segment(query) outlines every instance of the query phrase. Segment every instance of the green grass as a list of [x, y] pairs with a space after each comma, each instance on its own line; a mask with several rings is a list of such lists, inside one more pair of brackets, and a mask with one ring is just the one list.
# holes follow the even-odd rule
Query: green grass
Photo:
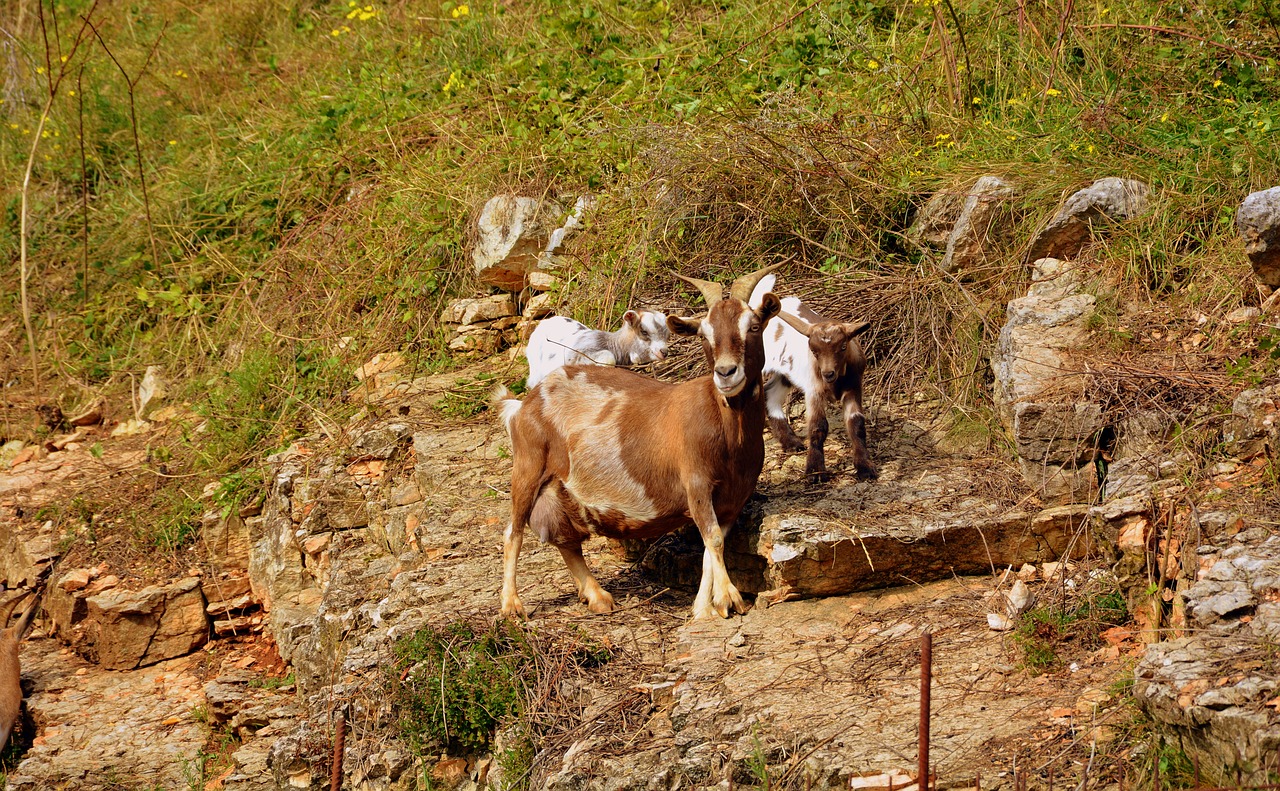
[[538, 635], [510, 622], [479, 626], [460, 621], [441, 628], [428, 626], [400, 640], [395, 647], [395, 661], [389, 668], [398, 735], [419, 755], [438, 755], [442, 750], [460, 756], [492, 750], [503, 771], [504, 783], [513, 788], [531, 787], [537, 744], [549, 711], [564, 711], [557, 701], [560, 681], [569, 673], [589, 672], [610, 662], [612, 652], [580, 631], [556, 636]]
[[1084, 648], [1094, 647], [1102, 631], [1130, 620], [1123, 595], [1117, 591], [1086, 595], [1077, 601], [1036, 608], [1024, 613], [1012, 635], [1023, 654], [1023, 665], [1034, 674], [1056, 668], [1063, 661], [1060, 653], [1065, 647]]
[[[669, 268], [706, 277], [790, 254], [848, 285], [879, 277], [906, 284], [914, 345], [896, 339], [872, 350], [873, 373], [910, 358], [914, 376], [969, 406], [987, 397], [977, 371], [1022, 272], [1016, 253], [1063, 196], [1100, 176], [1134, 176], [1153, 184], [1152, 210], [1093, 248], [1082, 263], [1119, 303], [1157, 299], [1173, 313], [1241, 304], [1250, 275], [1231, 220], [1244, 194], [1280, 182], [1280, 87], [1273, 5], [1259, 0], [1177, 6], [1155, 2], [1080, 4], [1064, 24], [1062, 3], [1028, 3], [1022, 20], [992, 0], [827, 0], [812, 6], [731, 0], [380, 4], [353, 16], [348, 2], [221, 0], [194, 5], [162, 0], [96, 7], [100, 37], [70, 51], [87, 0], [45, 7], [51, 35], [42, 35], [36, 15], [0, 20], [18, 39], [0, 109], [0, 255], [18, 260], [21, 176], [36, 142], [29, 195], [30, 306], [41, 388], [28, 368], [16, 264], [0, 270], [0, 374], [20, 392], [73, 407], [105, 392], [121, 405], [146, 366], [163, 360], [174, 390], [201, 417], [176, 442], [169, 473], [220, 481], [302, 434], [346, 419], [353, 369], [378, 352], [401, 349], [422, 372], [455, 365], [437, 316], [449, 297], [474, 293], [468, 245], [477, 208], [494, 193], [597, 195], [601, 205], [569, 247], [561, 303], [574, 318], [611, 326], [636, 299], [670, 295]], [[962, 188], [983, 172], [1005, 175], [1021, 188], [1007, 211], [1012, 225], [997, 241], [1005, 266], [962, 284], [940, 279], [902, 233], [931, 193]], [[173, 547], [190, 540], [191, 521], [144, 539]], [[45, 138], [37, 136], [51, 69], [64, 76], [51, 100]], [[1241, 379], [1269, 359], [1273, 346], [1237, 359]], [[445, 413], [475, 414], [479, 399], [445, 397]], [[136, 80], [136, 137], [127, 85], [107, 49]], [[143, 510], [183, 506], [172, 492], [143, 504]], [[24, 417], [6, 411], [3, 432], [23, 433]]]

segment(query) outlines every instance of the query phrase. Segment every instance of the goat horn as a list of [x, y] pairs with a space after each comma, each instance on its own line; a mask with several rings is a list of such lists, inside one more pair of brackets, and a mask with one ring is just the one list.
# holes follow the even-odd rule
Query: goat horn
[[712, 281], [697, 279], [684, 276], [677, 273], [673, 273], [678, 278], [683, 280], [696, 287], [702, 295], [707, 305], [708, 309], [716, 303], [722, 300], [724, 296], [724, 291], [723, 286]]
[[735, 279], [729, 289], [729, 295], [744, 302], [749, 300], [755, 287], [763, 277], [781, 266], [786, 262], [781, 262], [763, 268]]
[[781, 319], [791, 327], [807, 337], [810, 335], [813, 325], [795, 316], [784, 311], [778, 313], [777, 317]]
[[27, 590], [23, 590], [13, 598], [3, 604], [0, 604], [0, 632], [6, 628], [11, 617], [18, 604], [28, 597], [31, 591]]

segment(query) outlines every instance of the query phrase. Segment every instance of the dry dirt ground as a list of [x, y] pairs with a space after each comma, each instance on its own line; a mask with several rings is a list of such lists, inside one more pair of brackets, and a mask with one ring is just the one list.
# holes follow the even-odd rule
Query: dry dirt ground
[[[799, 786], [804, 777], [836, 770], [846, 775], [911, 769], [915, 765], [920, 632], [934, 633], [933, 758], [940, 779], [965, 781], [980, 773], [988, 785], [1006, 781], [1014, 768], [1078, 777], [1095, 738], [1102, 750], [1132, 759], [1114, 739], [1126, 735], [1135, 715], [1113, 695], [1137, 647], [1122, 634], [1107, 645], [1062, 645], [1058, 663], [1039, 675], [1027, 670], [1014, 638], [988, 629], [986, 597], [995, 584], [987, 575], [815, 600], [784, 602], [721, 622], [689, 622], [689, 593], [662, 588], [600, 539], [587, 544], [588, 561], [604, 586], [618, 595], [619, 613], [601, 617], [585, 612], [556, 550], [527, 539], [521, 565], [521, 592], [535, 622], [575, 625], [613, 642], [634, 672], [615, 674], [614, 710], [596, 710], [598, 735], [622, 708], [644, 714], [631, 732], [599, 735], [592, 765], [565, 766], [561, 774], [587, 777], [610, 771], [607, 756], [625, 749], [653, 756], [652, 767], [696, 759], [716, 776], [758, 777], [767, 774], [773, 787]], [[49, 638], [37, 637], [24, 644], [23, 660], [37, 732], [28, 762], [11, 771], [11, 788], [22, 788], [20, 776], [64, 777], [64, 788], [187, 787], [200, 751], [208, 748], [210, 733], [199, 721], [203, 680], [216, 672], [200, 654], [133, 671], [111, 673], [84, 662]], [[424, 561], [413, 576], [438, 590], [427, 619], [496, 611], [501, 557], [500, 530], [506, 519], [506, 439], [486, 414], [463, 422], [434, 416], [428, 430], [439, 437], [438, 480], [422, 530]], [[143, 461], [147, 439], [100, 437], [100, 457], [81, 449], [0, 472], [0, 518], [35, 527], [35, 512], [95, 486], [113, 487]], [[890, 473], [909, 454], [900, 443], [919, 441], [886, 415], [871, 425], [872, 457]], [[763, 494], [801, 497], [812, 488], [797, 482], [800, 461], [781, 458], [770, 438]], [[110, 785], [91, 786], [75, 778], [93, 768], [76, 763], [87, 747], [110, 743], [113, 766], [140, 768]], [[839, 474], [822, 491], [841, 491], [855, 484], [845, 470], [843, 431], [833, 428], [827, 460]], [[238, 647], [216, 643], [221, 663], [236, 662]], [[1099, 780], [1115, 771], [1099, 757], [1092, 772]], [[416, 397], [419, 404], [436, 404], [437, 389]], [[902, 441], [886, 437], [892, 425]]]

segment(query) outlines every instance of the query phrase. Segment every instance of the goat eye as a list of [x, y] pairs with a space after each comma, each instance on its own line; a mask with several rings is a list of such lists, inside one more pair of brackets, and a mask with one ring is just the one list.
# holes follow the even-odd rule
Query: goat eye
[[760, 325], [754, 323], [750, 325], [749, 330], [751, 332], [759, 332], [761, 329]]

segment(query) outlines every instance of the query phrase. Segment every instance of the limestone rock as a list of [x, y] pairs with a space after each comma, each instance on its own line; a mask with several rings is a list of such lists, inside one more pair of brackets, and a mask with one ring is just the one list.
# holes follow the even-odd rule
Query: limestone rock
[[946, 239], [946, 248], [939, 267], [946, 272], [964, 271], [982, 265], [989, 257], [990, 235], [994, 229], [993, 225], [1003, 203], [1014, 194], [1014, 187], [997, 176], [983, 176], [976, 181], [965, 196], [957, 218]]
[[1073, 194], [1033, 239], [1026, 257], [1028, 262], [1043, 258], [1074, 258], [1090, 239], [1094, 228], [1114, 220], [1129, 220], [1143, 213], [1147, 209], [1149, 187], [1140, 181], [1110, 177], [1095, 181], [1092, 185]]
[[510, 294], [498, 294], [485, 297], [458, 299], [448, 304], [441, 315], [442, 323], [469, 325], [517, 315], [513, 298]]
[[147, 366], [143, 379], [138, 389], [138, 417], [145, 417], [154, 408], [159, 406], [168, 396], [168, 389], [161, 375], [162, 367], [157, 365]]
[[1274, 454], [1280, 446], [1280, 384], [1243, 391], [1233, 402], [1231, 415], [1224, 429], [1224, 438], [1229, 453], [1244, 459], [1252, 458], [1268, 452]]
[[1253, 268], [1254, 273], [1260, 283], [1271, 288], [1280, 288], [1280, 186], [1249, 194], [1239, 207], [1236, 217], [1237, 228], [1245, 243], [1245, 249]]
[[202, 540], [208, 549], [210, 562], [224, 570], [247, 570], [250, 556], [250, 534], [245, 519], [233, 512], [228, 512], [225, 516], [218, 512], [214, 511], [205, 513], [201, 521], [201, 532]]
[[537, 292], [547, 292], [558, 288], [562, 285], [562, 281], [555, 276], [549, 273], [541, 271], [534, 271], [529, 274], [528, 283], [530, 289]]
[[474, 268], [482, 283], [514, 292], [522, 290], [527, 284], [529, 275], [542, 266], [552, 264], [551, 257], [569, 235], [583, 228], [583, 216], [594, 206], [594, 200], [588, 196], [579, 197], [562, 225], [559, 220], [565, 213], [556, 202], [511, 195], [499, 195], [490, 199], [483, 208], [477, 222], [478, 240], [471, 253]]
[[965, 194], [957, 189], [946, 189], [935, 193], [918, 213], [916, 218], [906, 233], [908, 240], [918, 245], [941, 249], [945, 248], [965, 202]]
[[522, 315], [527, 319], [540, 319], [550, 315], [553, 311], [553, 306], [552, 295], [547, 293], [540, 293], [531, 297], [526, 303]]
[[57, 538], [52, 521], [35, 528], [12, 521], [0, 521], [0, 582], [7, 588], [36, 587], [52, 565], [58, 555], [56, 546]]
[[402, 422], [392, 422], [373, 426], [360, 433], [352, 444], [352, 455], [359, 457], [370, 457], [378, 459], [387, 459], [404, 443], [408, 441], [412, 433], [411, 427]]
[[109, 669], [132, 669], [189, 653], [205, 643], [210, 633], [199, 578], [188, 578], [166, 586], [153, 586], [137, 591], [115, 590], [89, 597], [85, 631], [88, 651], [100, 664]]
[[1097, 476], [1089, 466], [1096, 452], [1096, 436], [1103, 427], [1101, 405], [1070, 399], [1075, 372], [1070, 356], [1088, 342], [1087, 321], [1096, 303], [1095, 297], [1080, 292], [1079, 276], [1070, 264], [1054, 258], [1037, 259], [1033, 267], [1033, 282], [1026, 296], [1012, 300], [992, 358], [998, 414], [1015, 441], [1025, 479], [1038, 489], [1043, 502], [1055, 504], [1085, 500], [1097, 489]]

